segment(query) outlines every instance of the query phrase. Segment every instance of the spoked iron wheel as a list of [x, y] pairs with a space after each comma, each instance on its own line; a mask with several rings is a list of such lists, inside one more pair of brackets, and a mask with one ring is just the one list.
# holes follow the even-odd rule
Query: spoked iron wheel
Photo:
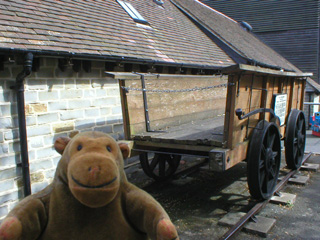
[[286, 129], [285, 147], [285, 151], [286, 161], [288, 168], [293, 169], [298, 169], [301, 165], [304, 153], [306, 140], [306, 125], [304, 113], [301, 110], [293, 109], [290, 113]]
[[156, 180], [161, 181], [166, 180], [172, 176], [176, 171], [179, 165], [181, 159], [181, 155], [163, 154], [154, 154], [154, 156], [152, 160], [148, 160], [148, 153], [142, 153], [144, 154], [140, 154], [140, 162], [142, 167], [147, 176], [154, 178]]
[[247, 179], [250, 193], [252, 197], [259, 200], [263, 199], [267, 199], [271, 197], [276, 186], [280, 168], [281, 156], [281, 149], [280, 134], [277, 126], [273, 123], [265, 121], [260, 121], [257, 125], [253, 132], [250, 143], [247, 157], [248, 161], [247, 166]]

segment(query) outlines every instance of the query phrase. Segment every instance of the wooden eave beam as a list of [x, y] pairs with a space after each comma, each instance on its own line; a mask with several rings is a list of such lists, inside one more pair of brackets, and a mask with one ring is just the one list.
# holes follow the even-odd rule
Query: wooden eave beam
[[[175, 74], [156, 74], [140, 73], [142, 74], [146, 77], [144, 78], [152, 79], [156, 79], [160, 77], [163, 78], [193, 78], [202, 79], [200, 78], [206, 79], [209, 77], [213, 77], [216, 75], [195, 75]], [[106, 76], [114, 79], [127, 80], [139, 80], [141, 77], [141, 75], [133, 73], [127, 72], [105, 72]]]
[[222, 69], [222, 73], [227, 74], [235, 73], [244, 71], [270, 75], [280, 76], [297, 77], [309, 77], [313, 76], [313, 73], [294, 72], [290, 72], [277, 70], [266, 68], [255, 66], [243, 64], [238, 64], [236, 65], [235, 65]]

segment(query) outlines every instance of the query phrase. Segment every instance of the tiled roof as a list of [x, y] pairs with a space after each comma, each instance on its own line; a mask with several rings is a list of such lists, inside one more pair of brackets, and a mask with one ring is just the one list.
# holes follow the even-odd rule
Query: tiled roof
[[192, 16], [195, 20], [199, 22], [208, 29], [219, 39], [223, 41], [225, 45], [233, 49], [233, 52], [238, 54], [253, 64], [260, 65], [264, 65], [273, 68], [279, 68], [299, 72], [301, 71], [280, 55], [257, 38], [254, 34], [243, 29], [238, 22], [196, 0], [171, 0], [176, 4], [184, 11]]
[[132, 4], [148, 22], [150, 26], [135, 23], [119, 4], [114, 0], [0, 0], [0, 49], [25, 50], [38, 50], [42, 52], [63, 53], [70, 53], [94, 56], [121, 57], [141, 60], [151, 60], [161, 62], [184, 64], [202, 65], [219, 68], [236, 64], [233, 60], [168, 0], [164, 1], [163, 7], [159, 6], [152, 0], [125, 0]]

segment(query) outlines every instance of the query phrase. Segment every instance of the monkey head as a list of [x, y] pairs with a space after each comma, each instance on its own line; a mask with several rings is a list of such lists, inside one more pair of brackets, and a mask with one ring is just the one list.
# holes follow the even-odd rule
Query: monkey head
[[117, 143], [113, 138], [106, 134], [99, 132], [84, 132], [71, 139], [62, 137], [55, 140], [55, 148], [62, 156], [57, 168], [56, 177], [60, 178], [69, 188], [73, 196], [84, 205], [93, 208], [101, 207], [106, 205], [112, 201], [118, 193], [121, 182], [126, 180], [123, 168], [123, 158], [127, 158], [130, 152], [129, 147], [123, 143]]

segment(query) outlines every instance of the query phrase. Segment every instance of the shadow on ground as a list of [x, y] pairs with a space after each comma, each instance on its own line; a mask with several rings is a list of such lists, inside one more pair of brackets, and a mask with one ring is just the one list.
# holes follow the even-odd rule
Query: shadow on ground
[[[183, 175], [178, 178], [167, 181], [162, 183], [156, 182], [146, 176], [139, 165], [133, 168], [126, 170], [129, 181], [149, 192], [153, 197], [159, 201], [166, 210], [177, 227], [182, 240], [207, 240], [217, 239], [222, 236], [228, 229], [227, 227], [218, 225], [219, 219], [229, 212], [237, 212], [241, 211], [246, 212], [252, 207], [255, 201], [251, 199], [247, 186], [246, 172], [247, 164], [244, 162], [238, 164], [226, 172], [216, 173], [209, 171], [206, 166], [202, 167], [197, 171], [188, 175]], [[302, 239], [303, 233], [293, 232], [285, 219], [275, 225], [266, 239]], [[302, 209], [296, 205], [284, 206], [269, 204], [259, 215], [267, 217], [275, 218], [279, 220], [289, 212], [293, 212], [293, 208]], [[200, 159], [184, 159], [178, 168], [185, 168], [200, 161]], [[261, 239], [261, 237], [242, 232], [234, 239]], [[297, 194], [306, 187], [294, 186], [287, 186], [286, 191]], [[315, 234], [318, 234], [320, 240], [320, 231], [316, 230]], [[283, 169], [280, 174], [285, 174], [287, 170]], [[319, 163], [319, 156], [315, 161]], [[292, 216], [288, 221], [292, 223], [290, 219], [296, 216]], [[282, 160], [282, 166], [286, 165]], [[301, 222], [296, 215], [297, 221]], [[284, 229], [287, 225], [288, 231]], [[300, 236], [296, 238], [292, 236]]]

